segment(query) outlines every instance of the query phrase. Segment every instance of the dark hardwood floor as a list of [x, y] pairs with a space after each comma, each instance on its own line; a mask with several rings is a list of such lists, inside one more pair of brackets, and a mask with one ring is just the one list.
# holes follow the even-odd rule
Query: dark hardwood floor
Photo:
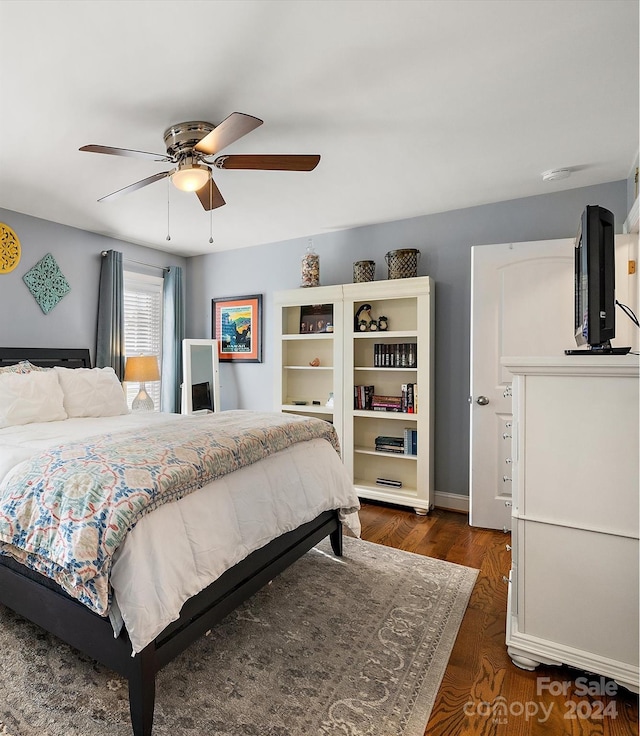
[[[469, 527], [467, 515], [438, 509], [427, 516], [418, 516], [412, 511], [364, 502], [360, 514], [363, 528], [362, 537], [366, 540], [479, 569], [479, 575], [466, 612], [425, 733], [431, 736], [597, 736], [638, 736], [638, 696], [610, 681], [567, 667], [540, 667], [533, 673], [514, 667], [507, 653], [505, 643], [507, 584], [502, 580], [510, 569], [509, 534]], [[566, 688], [566, 694], [556, 692]]]

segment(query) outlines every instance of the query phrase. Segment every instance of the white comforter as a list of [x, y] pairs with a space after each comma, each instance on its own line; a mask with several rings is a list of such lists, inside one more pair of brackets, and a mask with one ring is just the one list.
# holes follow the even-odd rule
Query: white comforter
[[[177, 617], [185, 601], [203, 589], [229, 568], [276, 537], [312, 519], [326, 509], [343, 509], [342, 519], [357, 536], [360, 532], [357, 496], [338, 455], [327, 441], [318, 439], [296, 445], [214, 481], [178, 501], [164, 505], [146, 516], [135, 526], [115, 555], [111, 578], [115, 598], [110, 615], [116, 635], [123, 617], [135, 653], [140, 651]], [[105, 432], [112, 432], [154, 422], [191, 421], [190, 417], [171, 414], [131, 414], [97, 419], [79, 418], [0, 429], [0, 493], [7, 472], [40, 450]]]

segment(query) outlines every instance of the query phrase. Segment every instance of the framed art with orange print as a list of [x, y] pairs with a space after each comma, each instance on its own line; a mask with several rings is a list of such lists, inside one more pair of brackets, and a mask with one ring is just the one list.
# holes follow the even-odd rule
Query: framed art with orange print
[[255, 295], [212, 299], [212, 338], [218, 340], [218, 353], [220, 361], [235, 362], [262, 362], [262, 294]]

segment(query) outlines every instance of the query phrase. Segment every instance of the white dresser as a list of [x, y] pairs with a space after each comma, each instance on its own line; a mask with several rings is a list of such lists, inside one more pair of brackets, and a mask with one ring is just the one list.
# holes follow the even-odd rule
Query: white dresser
[[637, 693], [639, 682], [639, 542], [639, 427], [638, 356], [563, 356], [555, 358], [506, 358], [501, 362], [513, 375], [513, 435], [512, 566], [510, 578], [506, 642], [511, 659], [517, 666], [530, 670], [541, 664], [565, 664], [611, 678]]

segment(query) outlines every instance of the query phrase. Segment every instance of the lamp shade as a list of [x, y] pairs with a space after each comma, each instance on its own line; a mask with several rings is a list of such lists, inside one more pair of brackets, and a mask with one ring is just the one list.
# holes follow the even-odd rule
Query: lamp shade
[[157, 356], [153, 355], [145, 355], [141, 356], [136, 356], [128, 357], [126, 362], [124, 382], [137, 382], [155, 381], [160, 380], [160, 373], [159, 373]]

